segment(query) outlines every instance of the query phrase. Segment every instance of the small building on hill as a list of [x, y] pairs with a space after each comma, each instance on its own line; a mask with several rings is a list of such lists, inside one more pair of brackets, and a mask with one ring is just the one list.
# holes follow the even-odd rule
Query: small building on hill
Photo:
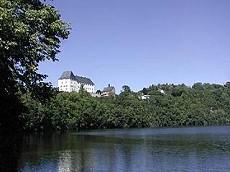
[[101, 97], [115, 96], [115, 87], [114, 87], [109, 84], [107, 88], [106, 86], [101, 93]]
[[83, 89], [88, 92], [90, 93], [94, 93], [95, 86], [93, 82], [92, 82], [90, 78], [88, 78], [80, 76], [74, 75], [72, 71], [64, 71], [61, 76], [58, 80], [58, 87], [59, 91], [71, 92], [74, 91], [79, 92], [80, 89], [83, 85]]

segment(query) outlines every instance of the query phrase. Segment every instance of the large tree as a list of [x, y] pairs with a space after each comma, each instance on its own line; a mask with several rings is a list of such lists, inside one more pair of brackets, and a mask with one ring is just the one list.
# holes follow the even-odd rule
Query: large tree
[[[47, 76], [37, 72], [39, 63], [46, 60], [56, 61], [56, 55], [59, 51], [60, 39], [64, 39], [68, 37], [69, 31], [69, 25], [65, 23], [60, 19], [60, 15], [53, 6], [45, 4], [39, 0], [0, 0], [0, 82], [1, 96], [15, 96], [17, 92], [24, 92], [29, 90], [39, 96], [41, 91], [47, 90], [48, 84], [41, 81]], [[4, 103], [2, 98], [2, 103]]]
[[34, 90], [37, 86], [41, 86], [41, 82], [46, 76], [37, 73], [39, 62], [47, 60], [56, 61], [56, 55], [59, 51], [60, 42], [60, 38], [66, 39], [69, 33], [68, 24], [64, 23], [60, 18], [60, 15], [54, 7], [43, 3], [39, 0], [0, 0], [0, 67], [2, 71], [0, 76], [3, 83], [3, 87], [6, 91], [10, 91], [7, 84], [12, 81], [16, 81], [18, 87], [22, 91], [29, 89]]
[[46, 77], [46, 75], [38, 73], [38, 67], [40, 62], [47, 60], [57, 61], [56, 55], [59, 51], [60, 41], [67, 38], [69, 34], [69, 25], [61, 20], [60, 15], [56, 9], [52, 6], [39, 0], [0, 0], [0, 140], [1, 144], [4, 138], [5, 140], [4, 134], [9, 134], [10, 131], [16, 131], [16, 129], [20, 128], [19, 124], [23, 109], [23, 104], [21, 103], [19, 94], [29, 90], [37, 96], [45, 93], [49, 89], [49, 84], [42, 82]]

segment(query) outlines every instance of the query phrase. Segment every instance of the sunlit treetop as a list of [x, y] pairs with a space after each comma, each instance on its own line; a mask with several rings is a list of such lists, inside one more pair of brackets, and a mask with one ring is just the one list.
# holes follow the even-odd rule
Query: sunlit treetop
[[59, 51], [61, 39], [67, 39], [69, 34], [70, 29], [69, 24], [62, 21], [60, 15], [56, 9], [52, 6], [39, 0], [0, 0], [0, 69], [1, 87], [10, 93], [12, 87], [9, 86], [13, 83], [22, 91], [29, 90], [33, 91], [42, 86], [47, 86], [47, 84], [40, 82], [47, 76], [42, 74], [37, 73], [39, 63], [46, 60], [57, 61], [56, 55]]

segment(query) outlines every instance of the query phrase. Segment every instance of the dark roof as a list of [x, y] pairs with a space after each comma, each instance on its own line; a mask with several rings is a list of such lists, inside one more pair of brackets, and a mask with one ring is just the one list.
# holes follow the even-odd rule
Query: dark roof
[[75, 77], [72, 71], [64, 71], [59, 79], [70, 79], [74, 80]]
[[80, 76], [82, 77], [78, 76], [75, 76], [75, 80], [79, 82], [80, 83], [92, 85], [94, 85], [94, 83], [88, 78], [84, 77]]
[[60, 78], [59, 79], [59, 80], [64, 79], [69, 79], [74, 80], [82, 84], [86, 84], [93, 85], [95, 84], [88, 78], [80, 76], [78, 76], [76, 75], [75, 77], [72, 71], [66, 71], [64, 72], [63, 72]]
[[105, 87], [103, 90], [103, 92], [111, 92], [115, 91], [115, 89], [112, 85], [111, 87]]

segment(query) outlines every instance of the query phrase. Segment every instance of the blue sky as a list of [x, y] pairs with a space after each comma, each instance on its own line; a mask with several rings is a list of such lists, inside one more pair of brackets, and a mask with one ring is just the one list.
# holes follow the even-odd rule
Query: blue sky
[[54, 0], [52, 3], [59, 11], [64, 21], [71, 23], [72, 30], [68, 40], [62, 41], [61, 51], [58, 55], [59, 62], [46, 62], [41, 64], [39, 71], [49, 75], [48, 81], [57, 87], [57, 80], [64, 70], [71, 70], [77, 75], [89, 77], [95, 83], [96, 89], [102, 89], [109, 84], [114, 85], [118, 94], [123, 85], [129, 85], [133, 91], [137, 91], [152, 84], [167, 83], [192, 85], [197, 82], [223, 84], [230, 80], [230, 0], [64, 0]]

